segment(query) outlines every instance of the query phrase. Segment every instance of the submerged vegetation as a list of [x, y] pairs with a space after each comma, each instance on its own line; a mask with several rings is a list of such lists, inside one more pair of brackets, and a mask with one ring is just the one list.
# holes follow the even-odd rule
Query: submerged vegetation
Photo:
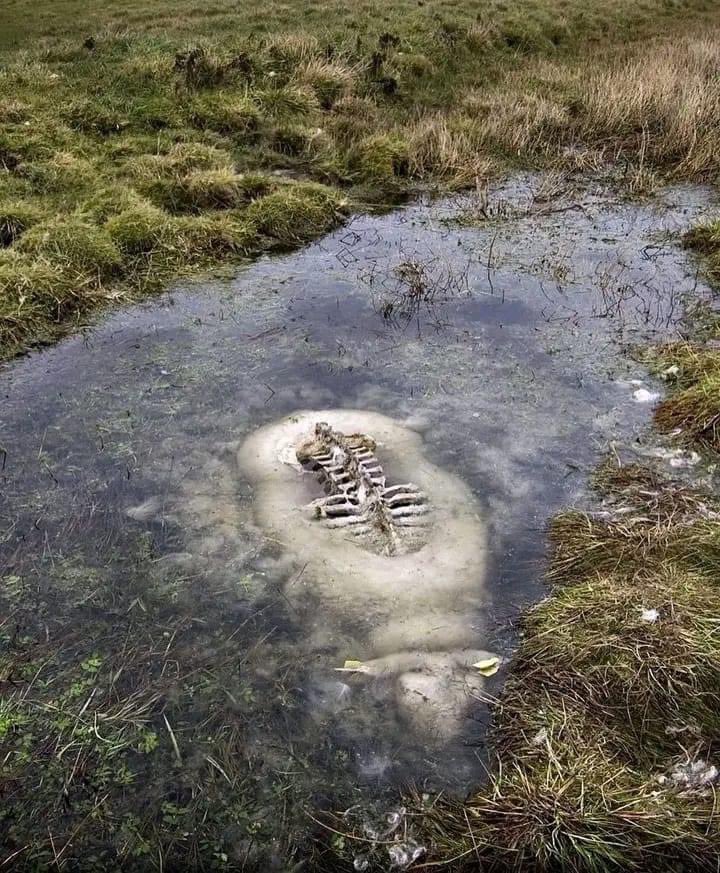
[[[659, 171], [697, 180], [718, 174], [720, 90], [716, 73], [720, 50], [716, 27], [693, 27], [714, 4], [701, 2], [629, 4], [607, 1], [588, 11], [585, 4], [537, 3], [528, 8], [475, 4], [407, 7], [401, 0], [376, 17], [369, 8], [311, 7], [299, 31], [291, 4], [238, 10], [224, 2], [211, 10], [157, 3], [149, 13], [128, 1], [111, 11], [93, 3], [43, 6], [31, 21], [16, 2], [5, 14], [0, 59], [0, 355], [6, 357], [82, 322], [94, 307], [158, 288], [176, 274], [200, 270], [229, 257], [246, 257], [271, 246], [292, 246], [321, 234], [342, 218], [348, 202], [387, 202], [418, 185], [466, 186], [513, 162], [592, 169], [611, 161], [624, 166], [629, 191], [647, 191]], [[40, 42], [31, 38], [37, 26], [48, 29]], [[687, 35], [676, 35], [681, 12]], [[648, 39], [628, 43], [638, 33]]]
[[[274, 870], [302, 846], [308, 856], [306, 809], [311, 806], [311, 790], [304, 781], [312, 757], [300, 758], [296, 744], [269, 746], [264, 739], [282, 737], [289, 718], [295, 718], [301, 707], [293, 669], [265, 640], [273, 633], [271, 600], [249, 609], [250, 598], [231, 597], [160, 561], [149, 536], [129, 528], [113, 545], [122, 557], [112, 571], [90, 554], [91, 548], [66, 548], [36, 563], [29, 561], [2, 575], [0, 599], [0, 865], [13, 870], [119, 870]], [[271, 696], [278, 701], [275, 712], [257, 704]], [[337, 770], [343, 767], [342, 750], [338, 750]]]

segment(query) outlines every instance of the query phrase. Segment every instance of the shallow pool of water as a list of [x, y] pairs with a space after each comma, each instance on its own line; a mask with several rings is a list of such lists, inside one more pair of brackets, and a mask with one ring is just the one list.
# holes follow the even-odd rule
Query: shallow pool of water
[[[301, 570], [253, 514], [253, 490], [237, 469], [235, 452], [249, 433], [298, 409], [351, 408], [383, 413], [422, 431], [427, 458], [466, 482], [481, 507], [488, 549], [481, 608], [466, 616], [483, 647], [506, 657], [516, 642], [514, 623], [521, 609], [541, 598], [546, 523], [555, 511], [584, 498], [588, 473], [611, 442], [627, 443], [646, 426], [652, 405], [638, 389], [658, 390], [627, 352], [633, 344], [678, 335], [685, 295], [710, 296], [678, 236], [711, 208], [707, 191], [683, 186], [644, 203], [621, 200], [599, 183], [586, 183], [546, 201], [537, 196], [541, 181], [527, 176], [498, 187], [490, 197], [490, 220], [468, 222], [471, 199], [415, 203], [388, 215], [355, 217], [346, 227], [295, 254], [267, 258], [241, 270], [234, 280], [183, 285], [149, 302], [112, 313], [82, 333], [7, 366], [0, 372], [2, 471], [0, 572], [27, 580], [49, 612], [47, 639], [88, 627], [95, 648], [117, 654], [117, 627], [168, 642], [152, 649], [159, 659], [211, 671], [229, 641], [243, 640], [242, 687], [225, 689], [235, 703], [225, 721], [241, 722], [246, 762], [267, 782], [296, 765], [315, 798], [332, 798], [337, 785], [351, 786], [357, 801], [411, 780], [430, 788], [461, 789], [482, 775], [487, 702], [471, 699], [460, 730], [440, 741], [415, 732], [373, 683], [341, 684], [333, 668], [357, 656], [367, 629], [324, 611], [311, 584], [301, 597], [287, 592]], [[192, 745], [208, 714], [199, 706], [178, 734], [180, 747]], [[156, 713], [172, 710], [172, 693], [166, 689]], [[489, 696], [501, 688], [502, 671], [485, 688]], [[319, 645], [317, 628], [330, 622], [333, 629]], [[103, 582], [86, 582], [100, 568]], [[99, 583], [112, 589], [97, 600]], [[133, 598], [127, 599], [131, 563]]]

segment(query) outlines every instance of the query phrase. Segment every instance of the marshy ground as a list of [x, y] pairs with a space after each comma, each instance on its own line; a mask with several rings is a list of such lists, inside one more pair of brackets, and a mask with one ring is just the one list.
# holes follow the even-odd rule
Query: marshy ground
[[[381, 870], [436, 865], [451, 870], [715, 870], [720, 846], [716, 815], [720, 658], [717, 583], [720, 555], [716, 467], [720, 440], [720, 331], [713, 283], [720, 277], [718, 32], [713, 3], [491, 4], [229, 5], [154, 4], [151, 10], [127, 1], [109, 11], [98, 4], [8, 5], [0, 31], [0, 354], [6, 359], [69, 333], [59, 344], [7, 363], [0, 373], [0, 866], [21, 870]], [[490, 545], [486, 607], [467, 619], [508, 661], [451, 742], [421, 741], [371, 686], [338, 683], [330, 668], [357, 654], [358, 627], [340, 627], [322, 648], [308, 631], [321, 617], [310, 590], [304, 607], [282, 593], [303, 575], [252, 521], [252, 494], [231, 460], [246, 433], [295, 409], [335, 405], [372, 409], [415, 422], [435, 463], [462, 476], [484, 507]]]

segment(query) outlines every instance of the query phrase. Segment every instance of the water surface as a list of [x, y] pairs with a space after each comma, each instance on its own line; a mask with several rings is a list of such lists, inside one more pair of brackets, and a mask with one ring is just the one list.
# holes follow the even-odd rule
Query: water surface
[[[506, 656], [516, 643], [514, 622], [522, 608], [542, 597], [546, 523], [557, 510], [584, 498], [588, 473], [609, 445], [639, 438], [652, 410], [636, 392], [658, 390], [628, 352], [632, 345], [679, 335], [685, 295], [710, 296], [678, 235], [711, 208], [707, 191], [686, 187], [668, 190], [652, 201], [627, 202], [595, 182], [540, 199], [540, 180], [523, 176], [498, 187], [490, 199], [491, 219], [479, 221], [471, 199], [415, 203], [386, 216], [362, 216], [301, 252], [260, 260], [230, 280], [181, 285], [159, 298], [108, 315], [81, 334], [8, 365], [0, 374], [2, 469], [0, 572], [23, 580], [23, 598], [13, 604], [22, 625], [61, 644], [67, 635], [112, 660], [137, 636], [162, 666], [152, 719], [170, 712], [185, 764], [180, 782], [208, 768], [207, 755], [193, 754], [219, 706], [223, 731], [240, 731], [247, 805], [259, 820], [268, 821], [285, 801], [269, 787], [300, 780], [305, 798], [322, 805], [341, 795], [363, 803], [412, 780], [429, 789], [461, 790], [482, 776], [487, 705], [475, 700], [461, 735], [440, 744], [417, 738], [372, 687], [355, 686], [343, 693], [326, 665], [354, 657], [343, 645], [356, 629], [338, 627], [331, 649], [312, 648], [317, 603], [291, 604], [282, 592], [292, 572], [282, 548], [254, 523], [251, 489], [238, 473], [233, 454], [248, 432], [297, 409], [343, 407], [381, 411], [422, 429], [429, 458], [465, 479], [483, 507], [490, 553], [483, 615], [467, 616], [484, 629], [486, 647]], [[203, 675], [193, 706], [175, 696], [173, 681]], [[149, 779], [165, 791], [155, 763], [146, 761], [133, 789], [141, 796]], [[202, 697], [215, 675], [214, 697]], [[489, 691], [500, 690], [502, 672]]]

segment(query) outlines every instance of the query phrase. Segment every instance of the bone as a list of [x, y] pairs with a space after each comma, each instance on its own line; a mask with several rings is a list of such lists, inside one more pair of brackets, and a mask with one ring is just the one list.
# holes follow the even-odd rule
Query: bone
[[297, 450], [298, 461], [318, 472], [318, 478], [329, 494], [310, 503], [315, 516], [325, 520], [328, 527], [336, 529], [359, 525], [362, 535], [367, 536], [367, 545], [389, 555], [405, 550], [410, 550], [417, 544], [415, 539], [402, 535], [401, 529], [414, 526], [397, 523], [404, 517], [423, 514], [428, 511], [426, 496], [410, 483], [389, 486], [381, 463], [369, 446], [376, 446], [371, 436], [354, 434], [349, 437], [334, 429], [326, 422], [317, 422], [313, 439], [303, 441]]

